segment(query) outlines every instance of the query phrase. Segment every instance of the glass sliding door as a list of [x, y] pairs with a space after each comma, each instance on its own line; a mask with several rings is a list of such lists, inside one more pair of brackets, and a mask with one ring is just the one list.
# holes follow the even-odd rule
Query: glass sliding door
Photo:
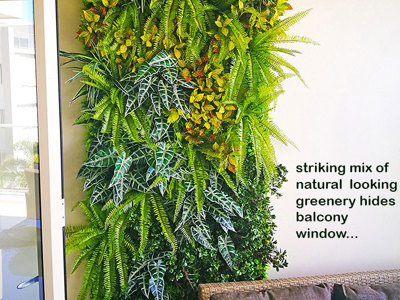
[[44, 299], [44, 291], [42, 255], [40, 189], [38, 106], [36, 72], [35, 35], [34, 23], [33, 0], [13, 1], [0, 0], [0, 300]]

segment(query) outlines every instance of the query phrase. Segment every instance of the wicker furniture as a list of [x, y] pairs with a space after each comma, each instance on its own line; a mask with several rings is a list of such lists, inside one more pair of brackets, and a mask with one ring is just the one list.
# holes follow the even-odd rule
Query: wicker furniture
[[210, 300], [210, 297], [214, 294], [225, 292], [233, 292], [260, 291], [272, 288], [282, 288], [292, 286], [310, 285], [311, 284], [327, 283], [332, 287], [334, 283], [343, 284], [365, 285], [370, 284], [379, 284], [400, 283], [400, 270], [390, 270], [388, 271], [378, 271], [366, 272], [352, 273], [333, 275], [315, 276], [292, 278], [255, 281], [245, 282], [221, 283], [201, 284], [199, 287], [199, 300]]

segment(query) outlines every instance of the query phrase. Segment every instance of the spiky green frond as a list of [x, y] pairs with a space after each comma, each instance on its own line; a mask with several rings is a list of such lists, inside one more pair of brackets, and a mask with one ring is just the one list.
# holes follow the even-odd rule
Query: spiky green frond
[[174, 253], [177, 249], [177, 242], [170, 225], [169, 220], [159, 196], [150, 194], [149, 196], [148, 196], [151, 201], [153, 208], [154, 212], [164, 234], [166, 238], [170, 244]]
[[142, 255], [147, 243], [148, 239], [149, 230], [150, 224], [150, 213], [151, 209], [149, 200], [145, 197], [143, 197], [143, 199], [141, 203], [141, 208], [140, 229], [140, 241], [139, 254]]
[[203, 190], [204, 190], [206, 185], [205, 181], [206, 175], [205, 177], [205, 172], [199, 161], [197, 157], [196, 150], [195, 151], [192, 147], [188, 147], [188, 160], [189, 166], [192, 172], [193, 180], [193, 182], [195, 186], [195, 198], [197, 209], [197, 210], [199, 217], [203, 209], [204, 198], [203, 194]]

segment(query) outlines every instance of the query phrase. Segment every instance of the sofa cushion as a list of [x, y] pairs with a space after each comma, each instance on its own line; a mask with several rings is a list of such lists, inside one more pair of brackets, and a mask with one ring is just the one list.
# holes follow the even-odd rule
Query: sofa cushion
[[284, 288], [276, 288], [258, 292], [228, 292], [216, 294], [211, 297], [211, 300], [278, 300], [331, 300], [331, 291], [328, 285], [324, 284], [318, 284], [320, 285], [296, 286]]
[[400, 300], [400, 284], [374, 285], [366, 285], [362, 286], [352, 285], [343, 285], [335, 284], [333, 289], [332, 296], [332, 300]]

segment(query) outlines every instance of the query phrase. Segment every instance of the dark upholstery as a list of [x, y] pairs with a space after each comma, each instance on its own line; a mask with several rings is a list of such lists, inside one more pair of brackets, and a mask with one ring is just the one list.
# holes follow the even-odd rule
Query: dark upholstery
[[331, 291], [328, 285], [324, 284], [318, 284], [320, 285], [296, 286], [285, 288], [278, 288], [270, 289], [265, 291], [253, 292], [228, 292], [224, 293], [216, 294], [211, 297], [211, 300], [289, 300], [331, 300]]
[[332, 300], [400, 300], [400, 284], [373, 285], [366, 285], [362, 286], [352, 285], [343, 285], [335, 284], [333, 288]]

